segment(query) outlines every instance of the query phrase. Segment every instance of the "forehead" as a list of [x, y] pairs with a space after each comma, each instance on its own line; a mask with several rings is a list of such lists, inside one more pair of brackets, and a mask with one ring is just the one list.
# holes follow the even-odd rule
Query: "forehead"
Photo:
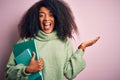
[[51, 12], [48, 8], [44, 7], [41, 7], [39, 10], [39, 12]]

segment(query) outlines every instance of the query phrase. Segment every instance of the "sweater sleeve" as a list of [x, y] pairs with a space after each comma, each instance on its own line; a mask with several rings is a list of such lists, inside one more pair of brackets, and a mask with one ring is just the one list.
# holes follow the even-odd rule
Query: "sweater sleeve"
[[67, 60], [64, 67], [64, 74], [67, 79], [71, 80], [77, 76], [85, 67], [86, 66], [85, 61], [83, 58], [83, 54], [84, 54], [82, 50], [79, 49], [75, 51], [77, 52], [73, 53], [72, 45], [70, 41], [67, 41], [66, 45], [67, 53], [68, 57], [67, 55]]
[[14, 56], [13, 53], [12, 53], [9, 59], [8, 63], [6, 67], [6, 76], [7, 80], [27, 80], [28, 79], [28, 75], [31, 75], [26, 73], [25, 72], [25, 68], [27, 67], [22, 64], [18, 64], [16, 65], [14, 60]]
[[[12, 52], [8, 62], [6, 66], [5, 73], [6, 71], [6, 76], [7, 80], [27, 80], [28, 79], [28, 75], [31, 75], [26, 73], [25, 74], [25, 70], [26, 66], [22, 64], [18, 64], [16, 65], [14, 56], [13, 52]], [[20, 40], [19, 42], [21, 42]]]

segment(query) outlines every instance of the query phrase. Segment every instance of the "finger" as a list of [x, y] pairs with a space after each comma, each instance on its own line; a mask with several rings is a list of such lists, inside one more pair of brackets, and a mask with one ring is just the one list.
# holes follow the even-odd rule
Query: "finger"
[[41, 58], [38, 60], [43, 61], [43, 59]]
[[35, 53], [33, 51], [32, 55], [32, 59], [30, 60], [34, 60], [35, 58]]
[[38, 61], [39, 64], [43, 63], [43, 59], [41, 57]]
[[43, 67], [43, 63], [41, 63], [37, 65], [40, 67]]
[[100, 36], [99, 36], [94, 39], [94, 43], [97, 42], [100, 38]]
[[43, 68], [44, 67], [38, 67], [38, 71], [41, 71]]
[[41, 70], [43, 69], [43, 64], [42, 64], [37, 67]]
[[43, 58], [40, 62], [41, 66], [43, 66], [44, 65], [43, 60]]
[[41, 57], [38, 61], [39, 63], [43, 63], [43, 59]]
[[95, 38], [96, 42], [99, 38], [100, 40], [100, 36], [98, 36]]
[[40, 58], [39, 63], [39, 65], [43, 66], [43, 60], [44, 59]]
[[97, 39], [100, 39], [100, 36], [97, 36]]
[[86, 42], [86, 47], [90, 46], [96, 43], [99, 38], [100, 40], [100, 36], [97, 37], [91, 40]]

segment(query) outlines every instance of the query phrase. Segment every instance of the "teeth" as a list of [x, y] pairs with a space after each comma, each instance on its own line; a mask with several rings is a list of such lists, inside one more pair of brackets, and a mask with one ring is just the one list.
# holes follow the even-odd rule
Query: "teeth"
[[49, 26], [51, 24], [47, 22], [46, 24], [45, 22], [45, 26]]
[[47, 30], [50, 28], [51, 24], [50, 22], [44, 22], [44, 29]]

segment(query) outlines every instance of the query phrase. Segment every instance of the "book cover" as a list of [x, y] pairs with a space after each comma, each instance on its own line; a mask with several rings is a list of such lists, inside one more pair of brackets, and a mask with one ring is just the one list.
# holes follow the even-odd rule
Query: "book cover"
[[20, 54], [26, 49], [28, 49], [32, 52], [35, 52], [36, 54], [36, 58], [34, 59], [38, 60], [39, 58], [39, 53], [37, 51], [36, 45], [34, 39], [33, 39], [19, 43], [13, 45], [13, 50], [15, 58], [16, 57]]
[[[17, 59], [16, 63], [21, 63], [25, 65], [28, 65], [29, 64], [29, 60], [31, 59], [30, 55], [31, 56], [33, 51], [34, 53], [35, 51], [36, 55], [35, 59], [38, 60], [39, 59], [39, 55], [37, 51], [36, 45], [34, 39], [31, 40], [27, 41], [26, 41], [19, 43], [15, 44], [13, 47], [13, 51], [15, 58], [16, 61]], [[36, 73], [32, 73], [28, 78], [28, 80], [39, 80], [37, 79], [42, 80], [43, 80], [42, 71]]]
[[16, 64], [21, 64], [21, 63], [25, 65], [25, 66], [29, 65], [29, 63], [32, 57], [31, 52], [29, 49], [24, 50], [20, 55], [18, 55], [15, 59]]

